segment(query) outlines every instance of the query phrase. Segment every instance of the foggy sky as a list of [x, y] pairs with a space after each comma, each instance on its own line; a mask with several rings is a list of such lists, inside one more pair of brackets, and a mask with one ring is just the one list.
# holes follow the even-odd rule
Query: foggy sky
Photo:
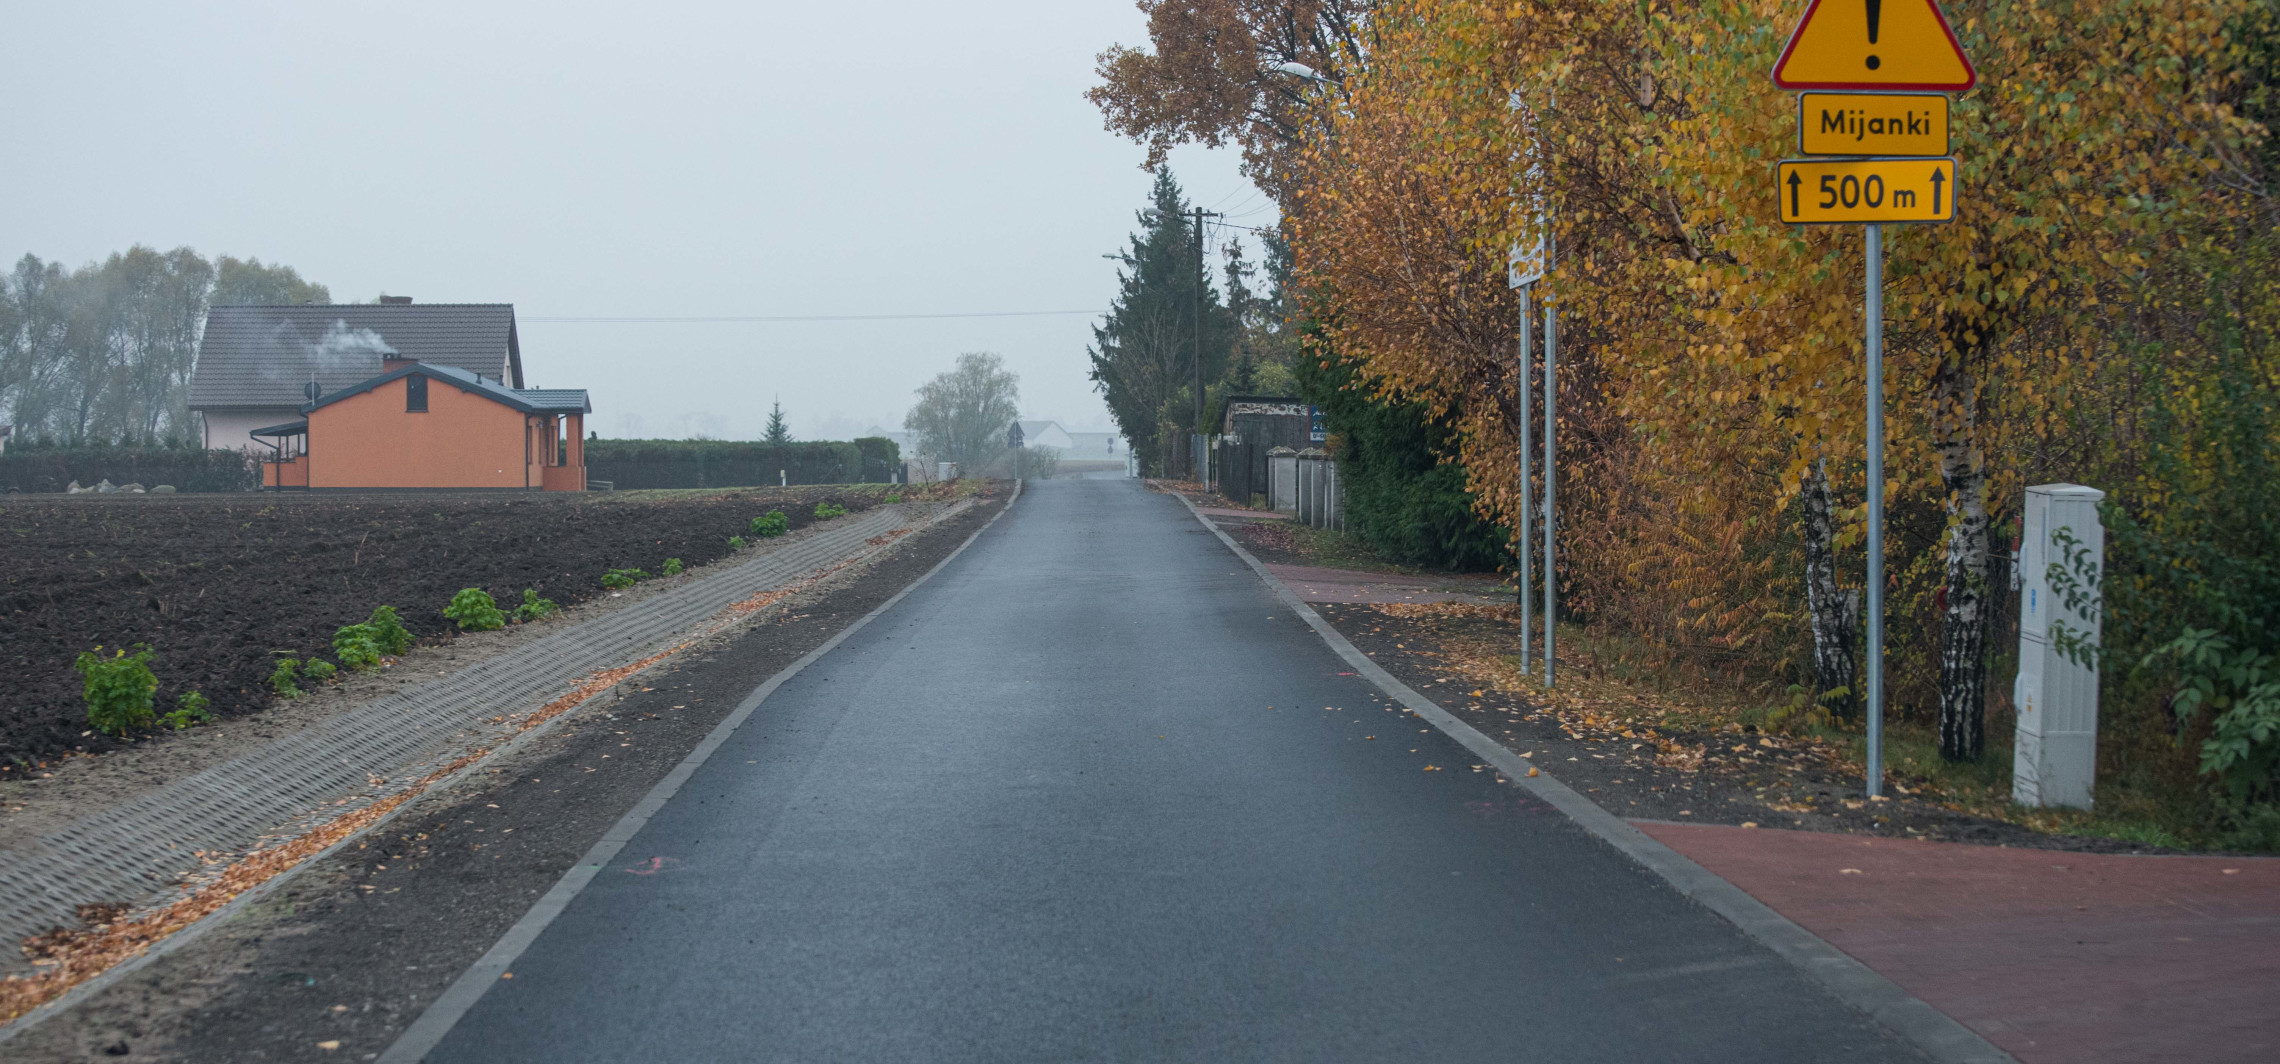
[[[1105, 309], [1114, 289], [1114, 263], [1149, 186], [1140, 148], [1108, 133], [1082, 95], [1102, 48], [1145, 42], [1144, 21], [1127, 0], [674, 4], [41, 4], [10, 0], [0, 41], [0, 76], [9, 85], [0, 191], [9, 207], [0, 252], [82, 263], [138, 243], [289, 263], [346, 302], [389, 292], [428, 302], [514, 302], [529, 384], [590, 389], [603, 436], [756, 436], [776, 396], [802, 438], [846, 438], [874, 425], [897, 430], [917, 384], [967, 350], [997, 350], [1021, 376], [1023, 413], [1087, 430], [1111, 425], [1085, 375], [1090, 316], [811, 323], [571, 324], [543, 318], [912, 314]], [[1173, 168], [1195, 200], [1249, 226], [1273, 223], [1273, 207], [1238, 175], [1232, 151], [1176, 153]]]

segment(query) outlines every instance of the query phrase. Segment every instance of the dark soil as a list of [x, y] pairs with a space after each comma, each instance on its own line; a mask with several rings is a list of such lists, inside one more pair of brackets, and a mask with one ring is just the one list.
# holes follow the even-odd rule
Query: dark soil
[[482, 587], [505, 608], [518, 604], [526, 587], [567, 606], [605, 592], [598, 580], [611, 567], [658, 571], [669, 556], [693, 567], [721, 558], [754, 517], [781, 507], [795, 529], [812, 523], [815, 504], [830, 499], [854, 511], [877, 505], [873, 494], [813, 488], [731, 490], [667, 497], [563, 495], [397, 495], [329, 496], [263, 494], [10, 498], [0, 504], [0, 540], [9, 546], [0, 592], [0, 780], [58, 755], [107, 750], [121, 740], [89, 730], [75, 658], [86, 650], [147, 644], [154, 652], [160, 714], [188, 690], [206, 694], [216, 715], [249, 714], [270, 704], [266, 681], [278, 657], [328, 656], [335, 629], [364, 620], [377, 605], [395, 605], [406, 627], [425, 642], [449, 638], [452, 626], [439, 612], [461, 588]]
[[[1592, 723], [1553, 712], [1524, 692], [1502, 690], [1466, 677], [1451, 664], [1447, 647], [1452, 641], [1490, 639], [1517, 647], [1517, 626], [1489, 617], [1400, 618], [1369, 606], [1316, 604], [1312, 607], [1381, 667], [1480, 731], [1618, 816], [1637, 819], [1755, 826], [2098, 853], [2164, 853], [2163, 848], [2111, 838], [2046, 834], [2015, 824], [1964, 814], [1918, 795], [1894, 795], [1885, 800], [1868, 801], [1853, 767], [1832, 761], [1810, 744], [1736, 725], [1734, 730], [1698, 734], [1666, 727]], [[1679, 767], [1658, 759], [1657, 738], [1702, 751], [1699, 767]], [[1562, 653], [1561, 669], [1572, 666]]]
[[[688, 655], [579, 710], [555, 730], [485, 769], [477, 779], [423, 797], [385, 828], [313, 864], [260, 903], [1, 1047], [4, 1061], [165, 1061], [193, 1064], [228, 1061], [371, 1060], [386, 1047], [756, 686], [929, 571], [1005, 505], [999, 497], [896, 544], [813, 600], [793, 600], [777, 617]], [[744, 726], [770, 727], [765, 705]]]

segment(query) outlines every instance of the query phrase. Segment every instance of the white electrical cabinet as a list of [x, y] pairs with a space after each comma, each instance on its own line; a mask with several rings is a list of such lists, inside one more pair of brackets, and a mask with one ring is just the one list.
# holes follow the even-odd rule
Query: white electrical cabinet
[[2097, 508], [2104, 492], [2076, 484], [2030, 486], [2026, 492], [2020, 555], [2020, 652], [2014, 699], [2018, 717], [2014, 769], [2014, 800], [2025, 806], [2091, 808], [2095, 770], [2099, 675], [2096, 654], [2101, 635], [2103, 554], [2103, 531]]
[[1290, 448], [1278, 446], [1269, 450], [1267, 460], [1269, 479], [1268, 503], [1272, 510], [1295, 515], [1298, 510], [1298, 452]]

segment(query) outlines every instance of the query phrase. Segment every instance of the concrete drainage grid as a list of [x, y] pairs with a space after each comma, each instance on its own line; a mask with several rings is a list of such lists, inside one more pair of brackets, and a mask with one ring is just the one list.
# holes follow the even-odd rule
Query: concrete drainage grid
[[[554, 632], [415, 688], [389, 694], [247, 754], [163, 786], [131, 802], [87, 816], [22, 847], [0, 852], [0, 938], [12, 943], [54, 927], [77, 925], [77, 906], [94, 901], [150, 906], [170, 900], [205, 863], [196, 852], [232, 857], [373, 801], [513, 732], [512, 719], [570, 690], [581, 677], [652, 654], [733, 603], [789, 585], [824, 566], [868, 552], [870, 538], [939, 520], [969, 506], [970, 501], [946, 507], [887, 505], [845, 524], [765, 552], [755, 559]], [[28, 968], [20, 954], [0, 964], [0, 971]]]

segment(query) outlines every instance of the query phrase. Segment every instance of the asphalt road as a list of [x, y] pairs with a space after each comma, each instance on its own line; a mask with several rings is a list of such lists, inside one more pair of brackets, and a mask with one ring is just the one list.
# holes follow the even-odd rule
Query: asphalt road
[[441, 1062], [633, 1061], [1883, 1061], [1921, 1058], [1756, 944], [1468, 758], [1461, 747], [1380, 699], [1177, 503], [1128, 481], [1037, 482], [1000, 523], [913, 595], [777, 691], [471, 1009], [427, 1059]]

